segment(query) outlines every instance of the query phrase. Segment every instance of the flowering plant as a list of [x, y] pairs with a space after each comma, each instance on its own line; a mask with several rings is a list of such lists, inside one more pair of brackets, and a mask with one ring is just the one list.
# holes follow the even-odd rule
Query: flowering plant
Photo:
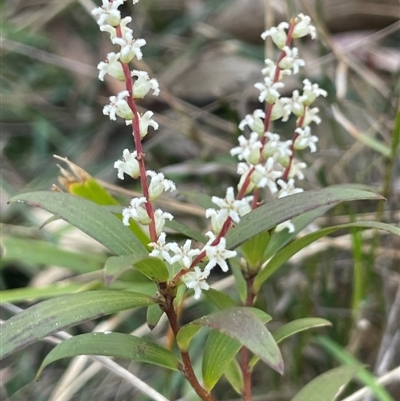
[[[130, 200], [129, 205], [114, 214], [103, 205], [116, 205], [115, 200], [93, 179], [72, 163], [67, 162], [81, 182], [63, 172], [63, 184], [73, 195], [59, 191], [24, 194], [14, 198], [13, 202], [23, 202], [41, 207], [61, 217], [90, 235], [114, 253], [105, 263], [106, 285], [128, 268], [133, 268], [154, 284], [152, 294], [105, 288], [68, 295], [40, 303], [9, 320], [2, 326], [3, 356], [46, 336], [89, 319], [137, 307], [148, 306], [147, 323], [153, 329], [164, 313], [179, 351], [179, 357], [168, 347], [163, 347], [147, 339], [116, 332], [90, 333], [73, 336], [55, 347], [45, 359], [40, 370], [57, 359], [84, 354], [124, 357], [181, 371], [200, 400], [214, 400], [212, 390], [224, 373], [235, 390], [246, 400], [252, 399], [252, 371], [260, 359], [278, 373], [284, 374], [284, 361], [278, 346], [279, 342], [298, 331], [331, 324], [324, 319], [311, 318], [293, 322], [272, 333], [264, 325], [272, 318], [263, 311], [253, 307], [263, 282], [296, 252], [324, 235], [344, 227], [377, 227], [394, 233], [394, 226], [371, 222], [358, 222], [329, 228], [296, 240], [298, 232], [333, 205], [343, 201], [381, 198], [372, 192], [348, 188], [332, 188], [304, 193], [299, 183], [305, 179], [306, 164], [295, 156], [306, 148], [315, 153], [318, 139], [311, 131], [312, 125], [320, 123], [319, 110], [312, 105], [319, 96], [326, 97], [328, 92], [304, 78], [302, 89], [293, 91], [292, 97], [282, 97], [280, 91], [285, 85], [285, 76], [297, 74], [305, 64], [292, 42], [309, 35], [313, 40], [317, 33], [309, 17], [302, 14], [262, 33], [262, 39], [271, 38], [279, 50], [277, 62], [267, 59], [262, 71], [263, 81], [255, 85], [264, 108], [255, 110], [240, 122], [239, 129], [244, 132], [230, 153], [238, 159], [237, 172], [239, 176], [237, 189], [228, 186], [224, 199], [213, 195], [210, 202], [216, 206], [206, 208], [205, 216], [209, 221], [210, 230], [203, 235], [185, 227], [171, 225], [174, 215], [155, 206], [155, 202], [167, 191], [176, 191], [176, 184], [161, 173], [147, 169], [142, 143], [150, 128], [156, 130], [159, 126], [151, 110], [139, 114], [136, 102], [148, 95], [157, 96], [160, 91], [158, 82], [145, 71], [131, 70], [129, 64], [134, 59], [141, 60], [145, 39], [136, 39], [129, 25], [131, 17], [122, 17], [120, 10], [123, 0], [103, 0], [102, 6], [92, 11], [102, 32], [106, 32], [118, 51], [107, 54], [107, 60], [98, 64], [100, 81], [108, 75], [125, 83], [125, 89], [110, 98], [102, 112], [112, 120], [122, 118], [132, 130], [134, 150], [124, 149], [121, 158], [113, 164], [121, 181], [127, 176], [139, 180], [142, 194]], [[191, 293], [196, 301], [206, 295], [218, 310], [181, 326], [179, 315]], [[208, 280], [216, 266], [224, 272], [234, 271], [240, 301], [212, 288]], [[204, 350], [201, 379], [195, 371], [189, 349], [191, 341], [201, 327], [211, 328]], [[358, 369], [346, 367], [329, 372], [333, 385], [321, 393], [319, 400], [333, 400], [340, 388], [354, 376]], [[292, 138], [284, 141], [278, 133], [272, 131], [272, 121], [289, 122], [292, 115], [296, 117]], [[306, 399], [325, 378], [317, 378], [311, 386], [302, 390], [292, 401]], [[179, 231], [188, 237], [183, 244], [168, 239], [171, 230]], [[96, 191], [86, 191], [88, 182]], [[153, 399], [164, 399], [159, 393]]]

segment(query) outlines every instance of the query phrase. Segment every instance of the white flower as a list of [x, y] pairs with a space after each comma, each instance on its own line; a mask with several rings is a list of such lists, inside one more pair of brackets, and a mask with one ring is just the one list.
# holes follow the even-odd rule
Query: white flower
[[[273, 61], [269, 59], [265, 59], [266, 68], [265, 66], [265, 68], [261, 70], [262, 74], [270, 78], [271, 80], [275, 80], [276, 70], [277, 70], [277, 66]], [[291, 71], [289, 70], [280, 70], [279, 68], [279, 75], [277, 80], [280, 81], [284, 75], [291, 75]]]
[[149, 256], [153, 257], [157, 257], [166, 261], [171, 264], [171, 260], [170, 249], [177, 243], [166, 243], [166, 236], [165, 232], [162, 232], [159, 236], [157, 240], [157, 242], [152, 242], [148, 244], [149, 246], [153, 248], [153, 252], [150, 252]]
[[304, 179], [304, 175], [302, 171], [303, 170], [307, 167], [306, 163], [298, 161], [297, 159], [293, 159], [291, 165], [290, 170], [288, 176], [289, 178], [293, 178], [296, 177], [301, 180]]
[[124, 149], [122, 160], [117, 160], [114, 164], [114, 168], [118, 169], [118, 176], [122, 181], [124, 178], [124, 173], [134, 178], [138, 178], [140, 176], [140, 172], [139, 163], [137, 159], [137, 151], [130, 153], [128, 149]]
[[149, 188], [149, 197], [151, 201], [158, 199], [162, 193], [162, 192], [167, 191], [175, 191], [176, 187], [173, 181], [166, 179], [162, 173], [157, 173], [154, 171], [148, 170], [145, 174], [151, 177]]
[[102, 0], [102, 7], [95, 8], [91, 13], [97, 18], [97, 23], [101, 26], [107, 24], [115, 27], [119, 25], [121, 21], [121, 16], [120, 12], [118, 8], [122, 3], [123, 5], [123, 0]]
[[295, 227], [291, 220], [286, 221], [276, 226], [275, 231], [279, 232], [280, 231], [285, 230], [283, 229], [288, 229], [288, 232], [291, 233], [295, 231]]
[[303, 122], [302, 127], [303, 128], [307, 126], [313, 122], [317, 123], [315, 124], [320, 124], [321, 122], [321, 118], [318, 116], [319, 110], [317, 107], [309, 109], [311, 108], [306, 107], [305, 112], [305, 117]]
[[205, 214], [206, 218], [210, 218], [211, 216], [211, 225], [213, 232], [217, 235], [220, 233], [225, 222], [229, 216], [229, 213], [227, 209], [221, 209], [217, 210], [212, 208], [208, 208], [210, 209], [207, 209]]
[[292, 142], [291, 140], [285, 141], [281, 141], [279, 135], [271, 132], [266, 132], [265, 135], [268, 139], [262, 151], [262, 154], [265, 159], [271, 157], [279, 163], [285, 166], [289, 161], [289, 159], [292, 153], [291, 146]]
[[237, 155], [239, 160], [246, 160], [250, 164], [257, 164], [259, 161], [261, 155], [260, 150], [262, 148], [262, 144], [259, 140], [259, 136], [257, 132], [252, 132], [249, 139], [247, 139], [242, 135], [238, 137], [238, 139], [240, 146], [231, 149], [230, 154], [233, 156]]
[[165, 225], [165, 220], [167, 219], [171, 221], [173, 219], [173, 215], [167, 212], [163, 212], [161, 209], [157, 209], [154, 213], [154, 217], [156, 233], [158, 235], [160, 235]]
[[254, 114], [249, 114], [245, 116], [245, 118], [241, 121], [239, 125], [239, 129], [243, 131], [246, 125], [254, 132], [257, 132], [261, 137], [264, 133], [264, 123], [263, 119], [265, 118], [265, 114], [263, 110], [259, 109], [257, 109], [252, 113]]
[[226, 259], [231, 258], [236, 256], [237, 252], [235, 251], [231, 251], [226, 249], [226, 239], [223, 237], [221, 237], [218, 244], [212, 246], [212, 244], [216, 239], [215, 233], [209, 232], [205, 233], [210, 239], [204, 247], [203, 250], [205, 251], [209, 261], [205, 267], [204, 271], [209, 273], [218, 263], [220, 266], [223, 272], [228, 272], [229, 268], [227, 264]]
[[303, 129], [299, 127], [295, 131], [298, 135], [294, 143], [294, 149], [299, 150], [309, 147], [310, 148], [310, 152], [315, 152], [317, 149], [315, 143], [318, 142], [318, 137], [311, 135], [311, 130], [309, 126], [307, 126]]
[[121, 61], [124, 63], [129, 63], [135, 56], [139, 60], [141, 60], [143, 56], [140, 48], [146, 44], [146, 41], [143, 39], [134, 39], [131, 31], [127, 31], [123, 37], [115, 37], [111, 39], [112, 43], [120, 46]]
[[288, 102], [287, 107], [290, 107], [291, 112], [297, 116], [298, 117], [302, 117], [300, 116], [304, 115], [305, 109], [305, 103], [307, 99], [304, 95], [300, 95], [298, 90], [294, 90], [291, 98], [289, 98], [290, 102]]
[[202, 251], [198, 249], [191, 249], [191, 245], [192, 241], [190, 240], [186, 240], [183, 246], [179, 247], [179, 245], [175, 243], [171, 245], [170, 249], [174, 254], [171, 259], [170, 263], [172, 264], [178, 262], [183, 268], [188, 269], [191, 267], [192, 261], [194, 257], [198, 256]]
[[249, 193], [250, 192], [254, 189], [255, 185], [251, 180], [247, 178], [250, 173], [250, 172], [254, 170], [254, 166], [252, 166], [246, 163], [238, 163], [237, 172], [241, 177], [240, 178], [238, 185], [237, 184], [238, 191], [241, 191], [246, 181], [250, 182], [249, 183], [246, 189], [245, 194]]
[[303, 192], [303, 188], [295, 188], [295, 184], [294, 179], [291, 178], [286, 182], [280, 179], [277, 180], [277, 184], [279, 185], [280, 189], [277, 197], [280, 198], [298, 193]]
[[236, 200], [234, 195], [234, 191], [233, 187], [228, 187], [226, 193], [226, 198], [223, 199], [215, 196], [212, 197], [212, 202], [221, 208], [227, 211], [228, 215], [234, 222], [239, 223], [240, 221], [240, 217], [250, 212], [251, 208], [249, 203], [252, 201], [253, 197], [251, 196], [244, 198], [240, 200]]
[[[151, 111], [146, 111], [143, 115], [139, 115], [139, 127], [140, 135], [142, 139], [147, 135], [148, 131], [148, 127], [151, 126], [156, 130], [160, 127], [159, 126], [157, 122], [150, 118], [155, 114]], [[132, 125], [132, 120], [126, 120], [126, 125]]]
[[203, 290], [208, 290], [209, 286], [206, 280], [208, 276], [208, 272], [202, 272], [198, 266], [195, 266], [193, 271], [187, 273], [183, 275], [181, 279], [185, 285], [189, 289], [194, 289], [194, 299], [199, 299]]
[[266, 102], [271, 104], [275, 103], [278, 98], [280, 97], [280, 93], [278, 91], [279, 88], [283, 88], [284, 86], [285, 85], [281, 82], [275, 82], [270, 78], [266, 76], [264, 79], [264, 84], [262, 83], [257, 83], [253, 86], [256, 87], [259, 91], [260, 89], [259, 101], [262, 102], [265, 100]]
[[267, 30], [261, 34], [262, 39], [264, 40], [269, 36], [270, 36], [277, 47], [281, 49], [285, 46], [287, 38], [287, 33], [286, 35], [285, 29], [289, 29], [289, 24], [286, 22], [282, 22], [277, 26], [279, 27], [272, 27], [271, 29]]
[[305, 16], [304, 14], [299, 14], [296, 20], [300, 18], [300, 21], [296, 23], [296, 25], [293, 31], [293, 38], [300, 38], [305, 36], [310, 33], [311, 38], [314, 39], [316, 38], [316, 29], [314, 26], [310, 25], [311, 20], [309, 16]]
[[286, 98], [280, 98], [276, 100], [277, 101], [273, 104], [271, 116], [271, 121], [274, 121], [280, 119], [284, 122], [288, 120], [291, 113], [290, 103], [290, 99]]
[[104, 106], [103, 111], [103, 115], [109, 115], [110, 120], [116, 120], [116, 115], [120, 116], [120, 117], [125, 119], [132, 120], [134, 115], [127, 102], [125, 98], [130, 95], [128, 91], [125, 90], [121, 92], [116, 96], [111, 96], [109, 105]]
[[123, 209], [122, 216], [123, 214], [123, 224], [127, 226], [129, 225], [129, 219], [131, 218], [137, 222], [141, 224], [146, 225], [150, 224], [151, 220], [145, 208], [140, 205], [147, 202], [145, 197], [136, 198], [132, 199], [128, 208]]
[[298, 58], [298, 49], [295, 47], [291, 48], [287, 46], [284, 46], [283, 50], [286, 54], [279, 63], [279, 67], [283, 70], [292, 70], [293, 74], [297, 74], [299, 71], [299, 67], [304, 66], [306, 62], [302, 59]]
[[99, 71], [99, 75], [98, 76], [99, 80], [103, 81], [105, 74], [108, 74], [119, 80], [124, 81], [125, 79], [124, 71], [122, 65], [119, 60], [120, 54], [112, 52], [107, 54], [107, 62], [100, 62], [97, 67]]
[[322, 96], [326, 97], [327, 96], [327, 92], [319, 87], [319, 85], [315, 83], [313, 84], [307, 79], [303, 80], [303, 82], [304, 86], [303, 87], [303, 96], [305, 97], [305, 101], [303, 102], [306, 106], [310, 106], [315, 100], [317, 97]]
[[275, 169], [275, 160], [271, 157], [269, 157], [263, 166], [259, 164], [255, 166], [255, 170], [251, 176], [251, 181], [259, 188], [263, 188], [267, 186], [270, 190], [272, 194], [278, 192], [277, 185], [276, 187], [275, 180], [282, 176], [282, 172]]
[[[133, 34], [133, 31], [126, 25], [132, 21], [132, 17], [124, 17], [121, 21], [119, 25], [121, 32], [122, 37], [129, 33]], [[111, 40], [112, 40], [117, 37], [118, 37], [117, 32], [115, 27], [105, 24], [107, 25], [101, 25], [100, 27], [100, 31], [104, 32], [108, 32], [110, 35]]]
[[148, 73], [144, 71], [133, 70], [131, 73], [131, 76], [136, 76], [137, 78], [133, 86], [133, 97], [137, 99], [139, 98], [143, 98], [152, 88], [154, 96], [158, 96], [159, 92], [159, 87], [158, 83], [156, 79], [150, 79]]

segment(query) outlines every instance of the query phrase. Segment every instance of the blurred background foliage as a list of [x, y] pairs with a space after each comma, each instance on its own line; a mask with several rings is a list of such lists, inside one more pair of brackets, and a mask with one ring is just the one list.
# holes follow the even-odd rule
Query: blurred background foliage
[[[147, 40], [143, 61], [135, 61], [134, 67], [145, 70], [158, 79], [162, 90], [159, 98], [149, 97], [139, 104], [140, 110], [152, 109], [161, 129], [149, 134], [144, 143], [148, 167], [162, 172], [178, 183], [179, 194], [164, 198], [164, 208], [194, 227], [205, 229], [202, 209], [194, 203], [201, 193], [223, 195], [228, 185], [235, 185], [237, 180], [235, 160], [228, 155], [239, 134], [237, 123], [248, 113], [260, 106], [253, 86], [260, 78], [265, 54], [274, 59], [274, 49], [259, 38], [265, 28], [303, 12], [311, 16], [319, 32], [319, 40], [298, 43], [300, 55], [307, 63], [306, 68], [284, 88], [288, 95], [307, 77], [328, 91], [329, 98], [318, 103], [323, 121], [315, 130], [320, 139], [318, 152], [303, 156], [310, 167], [304, 189], [315, 189], [334, 184], [355, 183], [376, 187], [388, 198], [386, 203], [354, 203], [337, 207], [326, 217], [318, 219], [311, 229], [358, 219], [376, 219], [397, 224], [400, 220], [400, 170], [395, 121], [399, 100], [400, 42], [399, 5], [397, 0], [374, 1], [340, 0], [302, 1], [286, 0], [142, 0], [133, 8], [129, 1], [123, 5], [123, 14], [132, 16], [135, 36]], [[112, 163], [121, 157], [122, 149], [134, 147], [130, 131], [122, 122], [112, 123], [101, 112], [109, 97], [122, 89], [122, 83], [108, 79], [102, 84], [97, 78], [97, 64], [113, 49], [106, 34], [101, 33], [89, 11], [99, 4], [90, 0], [5, 0], [0, 4], [1, 18], [1, 226], [2, 238], [40, 239], [73, 252], [96, 252], [99, 266], [103, 264], [104, 250], [76, 231], [57, 221], [38, 231], [48, 215], [41, 211], [5, 205], [10, 196], [29, 190], [50, 189], [59, 174], [54, 154], [67, 157], [102, 182], [124, 205], [138, 188], [133, 180], [118, 181]], [[295, 257], [264, 285], [257, 305], [273, 315], [272, 329], [292, 319], [308, 316], [322, 316], [334, 324], [324, 333], [376, 373], [382, 374], [400, 364], [400, 245], [398, 237], [367, 231], [362, 234], [342, 232], [320, 241]], [[32, 379], [50, 345], [41, 342], [17, 354], [2, 364], [2, 400], [148, 400], [122, 378], [83, 359], [81, 370], [74, 365], [69, 371], [75, 379], [69, 382], [64, 372], [69, 360], [48, 367], [38, 384]], [[316, 332], [306, 332], [282, 344], [287, 372], [283, 378], [260, 366], [255, 373], [255, 400], [288, 400], [310, 379], [337, 364], [337, 359], [314, 340]], [[0, 284], [2, 290], [28, 287], [35, 288], [67, 280], [74, 282], [75, 270], [29, 259], [29, 250], [21, 248], [21, 255], [3, 256]], [[122, 365], [174, 400], [186, 385], [179, 375], [121, 361]], [[110, 320], [119, 331], [143, 330], [144, 317], [140, 311], [124, 313]], [[205, 302], [189, 306], [182, 319], [192, 319], [213, 309]], [[225, 381], [214, 390], [218, 400], [239, 399]], [[215, 282], [231, 294], [233, 281], [223, 275], [215, 275]], [[193, 351], [199, 367], [204, 337], [198, 336]], [[101, 275], [95, 268], [91, 276], [80, 275], [76, 282], [82, 285]], [[276, 123], [273, 129], [289, 138], [293, 134], [280, 124]], [[4, 320], [17, 311], [6, 303], [2, 311]], [[93, 322], [70, 331], [76, 333], [95, 329]], [[400, 384], [388, 388], [395, 399], [400, 400]], [[149, 335], [162, 341], [166, 331], [162, 327]], [[16, 304], [25, 308], [32, 302], [28, 300]], [[85, 365], [86, 377], [77, 380]]]

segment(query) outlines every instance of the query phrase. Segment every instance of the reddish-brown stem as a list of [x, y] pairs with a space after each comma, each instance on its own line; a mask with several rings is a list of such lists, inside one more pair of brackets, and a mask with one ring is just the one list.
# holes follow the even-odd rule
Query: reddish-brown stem
[[[251, 370], [249, 364], [249, 352], [246, 347], [242, 347], [240, 355], [241, 359], [241, 364], [240, 362], [243, 378], [244, 383], [243, 394], [243, 401], [252, 401], [252, 383]], [[253, 284], [255, 275], [251, 275], [246, 277], [247, 291], [247, 295], [245, 305], [250, 307], [254, 305], [255, 295], [253, 289]]]
[[[154, 210], [151, 201], [150, 201], [148, 185], [146, 173], [145, 160], [145, 155], [143, 151], [140, 133], [139, 118], [139, 114], [133, 96], [133, 89], [132, 78], [130, 73], [129, 64], [121, 62], [124, 72], [126, 89], [129, 94], [127, 100], [127, 102], [134, 116], [132, 122], [132, 132], [137, 153], [137, 159], [139, 164], [140, 174], [140, 180], [143, 194], [146, 199], [145, 207], [151, 221], [149, 227], [149, 232], [151, 241], [156, 242], [158, 238], [156, 231], [154, 215]], [[116, 29], [117, 37], [122, 37], [121, 27], [119, 25]]]
[[[193, 369], [190, 357], [188, 352], [181, 350], [182, 364], [180, 369], [185, 377], [189, 382], [202, 401], [214, 401], [213, 396], [204, 389], [198, 381]], [[177, 336], [180, 328], [179, 327], [177, 315], [173, 303], [173, 297], [167, 294], [166, 299], [166, 304], [163, 309], [166, 314], [175, 337]]]

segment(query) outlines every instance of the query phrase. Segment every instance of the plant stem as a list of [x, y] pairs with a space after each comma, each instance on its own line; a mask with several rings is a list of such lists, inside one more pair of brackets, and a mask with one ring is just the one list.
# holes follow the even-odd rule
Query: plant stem
[[[206, 401], [214, 401], [214, 400], [210, 393], [205, 390], [201, 385], [198, 380], [193, 369], [192, 363], [188, 352], [181, 350], [182, 364], [180, 369], [185, 377], [189, 382], [201, 400]], [[169, 294], [165, 294], [166, 304], [162, 308], [166, 314], [175, 337], [176, 338], [178, 334], [180, 328], [179, 327], [177, 316], [173, 303], [174, 297]]]

